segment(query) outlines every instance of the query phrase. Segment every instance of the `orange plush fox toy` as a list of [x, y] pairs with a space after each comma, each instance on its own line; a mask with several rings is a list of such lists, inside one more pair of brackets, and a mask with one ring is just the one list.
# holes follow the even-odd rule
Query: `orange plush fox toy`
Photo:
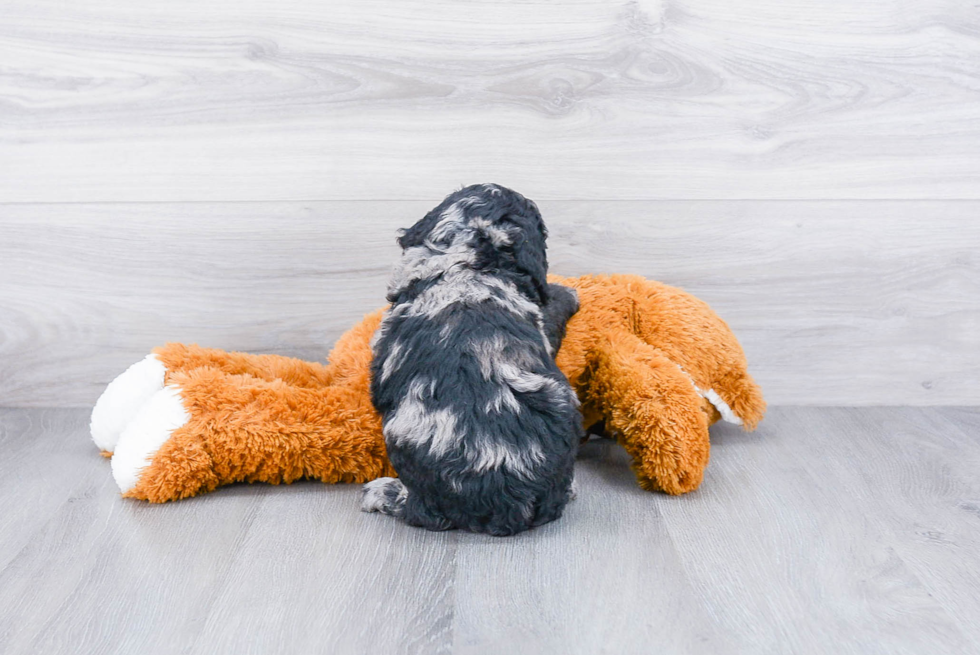
[[[362, 482], [395, 474], [387, 460], [380, 419], [372, 405], [369, 390], [370, 341], [383, 316], [379, 309], [341, 337], [325, 365], [278, 356], [235, 353], [170, 343], [131, 367], [108, 386], [93, 410], [91, 428], [95, 443], [111, 461], [113, 475], [124, 496], [156, 502], [182, 499], [234, 482], [288, 483], [305, 477], [329, 483]], [[585, 427], [603, 422], [605, 430], [629, 452], [640, 487], [675, 495], [697, 489], [709, 457], [709, 425], [720, 418], [752, 430], [766, 411], [761, 392], [747, 372], [744, 353], [725, 323], [704, 303], [683, 291], [633, 275], [550, 277], [550, 281], [577, 289], [581, 309], [571, 318], [556, 361], [580, 396]]]

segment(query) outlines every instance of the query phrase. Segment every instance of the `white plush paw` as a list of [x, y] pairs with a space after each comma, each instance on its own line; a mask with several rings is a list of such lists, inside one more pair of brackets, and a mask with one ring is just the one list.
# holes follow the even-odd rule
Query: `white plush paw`
[[186, 424], [190, 417], [182, 402], [180, 387], [175, 386], [167, 386], [153, 395], [139, 410], [120, 435], [111, 462], [113, 476], [120, 490], [124, 494], [136, 486], [143, 469], [150, 464], [157, 451], [170, 437], [174, 431]]
[[109, 384], [96, 403], [91, 415], [90, 430], [94, 442], [102, 451], [113, 452], [120, 435], [141, 408], [153, 395], [164, 387], [166, 368], [156, 355], [151, 354], [130, 367]]

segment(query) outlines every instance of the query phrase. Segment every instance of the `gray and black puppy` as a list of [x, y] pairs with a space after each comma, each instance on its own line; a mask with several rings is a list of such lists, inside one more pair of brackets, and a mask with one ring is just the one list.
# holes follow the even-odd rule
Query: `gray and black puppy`
[[547, 283], [546, 229], [537, 207], [518, 193], [496, 185], [476, 185], [452, 194], [398, 238], [403, 251], [388, 288], [389, 308], [373, 343], [371, 398], [381, 415], [388, 456], [400, 478], [382, 478], [366, 484], [362, 509], [402, 517], [407, 523], [434, 530], [461, 529], [495, 535], [511, 535], [559, 518], [570, 497], [574, 460], [583, 429], [576, 395], [553, 360], [568, 320], [579, 308], [574, 290]]

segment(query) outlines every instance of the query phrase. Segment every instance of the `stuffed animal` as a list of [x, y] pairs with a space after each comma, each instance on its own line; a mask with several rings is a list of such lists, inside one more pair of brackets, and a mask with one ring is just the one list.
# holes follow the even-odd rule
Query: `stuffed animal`
[[[233, 482], [289, 483], [306, 477], [328, 483], [363, 482], [395, 474], [387, 460], [380, 418], [372, 406], [370, 392], [371, 339], [383, 317], [379, 309], [338, 339], [326, 365], [279, 356], [236, 353], [179, 344], [166, 344], [110, 382], [92, 412], [92, 438], [111, 462], [113, 476], [124, 496], [158, 503], [190, 497]], [[569, 323], [556, 361], [579, 396], [585, 428], [600, 426], [630, 453], [638, 483], [644, 488], [679, 495], [698, 488], [709, 458], [709, 425], [720, 419], [752, 429], [763, 416], [766, 406], [759, 388], [749, 375], [743, 351], [728, 327], [705, 303], [680, 290], [633, 275], [602, 275], [567, 278], [551, 275], [549, 281], [577, 289], [580, 307]]]

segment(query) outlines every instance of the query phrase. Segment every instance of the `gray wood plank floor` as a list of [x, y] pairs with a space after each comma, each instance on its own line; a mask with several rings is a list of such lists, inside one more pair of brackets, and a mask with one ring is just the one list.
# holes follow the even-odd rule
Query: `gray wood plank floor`
[[677, 498], [643, 492], [634, 485], [624, 454], [613, 444], [595, 441], [585, 446], [577, 469], [579, 496], [561, 521], [512, 539], [419, 531], [382, 516], [359, 513], [357, 487], [303, 483], [283, 487], [241, 485], [175, 504], [153, 506], [118, 498], [107, 465], [86, 438], [87, 412], [75, 409], [0, 409], [0, 652], [6, 653], [456, 653], [980, 653], [980, 449], [980, 408], [818, 408], [776, 407], [755, 435], [721, 427], [714, 428], [712, 462], [700, 491]]

